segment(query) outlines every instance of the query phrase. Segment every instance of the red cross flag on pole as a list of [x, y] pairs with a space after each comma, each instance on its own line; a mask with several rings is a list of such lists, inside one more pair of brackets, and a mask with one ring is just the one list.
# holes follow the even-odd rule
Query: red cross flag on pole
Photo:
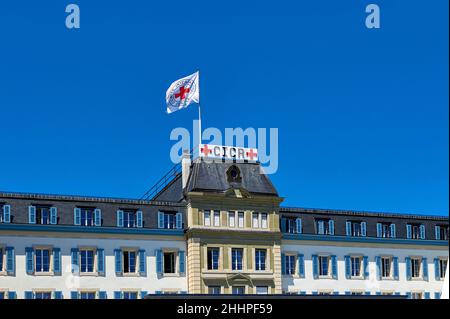
[[180, 79], [172, 83], [166, 93], [167, 113], [169, 114], [179, 110], [185, 108], [193, 102], [198, 103], [200, 102], [199, 87], [199, 73], [198, 71], [193, 74], [186, 77]]

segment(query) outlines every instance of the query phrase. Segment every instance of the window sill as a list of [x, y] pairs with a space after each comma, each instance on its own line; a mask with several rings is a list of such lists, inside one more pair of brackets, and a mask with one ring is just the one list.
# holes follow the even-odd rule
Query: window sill
[[352, 276], [351, 275], [350, 280], [364, 280], [366, 279], [362, 276]]
[[123, 271], [122, 276], [123, 277], [141, 277], [139, 273], [138, 272], [134, 273], [124, 273]]
[[81, 277], [86, 277], [99, 276], [98, 272], [80, 272], [79, 275]]
[[34, 272], [33, 275], [38, 276], [54, 276], [54, 272]]
[[176, 273], [162, 273], [162, 276], [165, 277], [180, 277], [180, 274]]
[[396, 280], [392, 277], [382, 277], [381, 280], [384, 281], [391, 281]]
[[318, 279], [333, 279], [333, 277], [331, 276], [318, 276]]

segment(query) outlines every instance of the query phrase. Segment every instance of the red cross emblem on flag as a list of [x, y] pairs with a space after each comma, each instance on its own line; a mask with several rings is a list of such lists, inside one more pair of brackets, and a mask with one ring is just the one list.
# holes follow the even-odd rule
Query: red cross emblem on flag
[[254, 156], [255, 158], [257, 157], [257, 153], [252, 150], [254, 149], [250, 149], [250, 152], [246, 152], [246, 156], [250, 158], [250, 160], [253, 160]]
[[208, 145], [206, 144], [205, 143], [204, 147], [202, 147], [200, 151], [206, 156], [207, 156], [212, 153], [212, 150], [208, 148]]
[[175, 94], [175, 98], [182, 100], [186, 98], [186, 94], [190, 92], [190, 88], [187, 88], [183, 86], [181, 88], [180, 86], [179, 92]]

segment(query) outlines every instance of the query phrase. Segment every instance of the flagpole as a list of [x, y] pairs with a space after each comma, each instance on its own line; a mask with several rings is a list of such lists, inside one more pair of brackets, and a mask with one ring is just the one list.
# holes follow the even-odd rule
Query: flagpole
[[200, 70], [198, 70], [198, 83], [199, 97], [198, 110], [198, 114], [199, 118], [198, 125], [199, 140], [198, 149], [198, 156], [200, 156], [200, 145], [202, 141], [202, 137], [201, 122], [201, 113], [200, 96]]

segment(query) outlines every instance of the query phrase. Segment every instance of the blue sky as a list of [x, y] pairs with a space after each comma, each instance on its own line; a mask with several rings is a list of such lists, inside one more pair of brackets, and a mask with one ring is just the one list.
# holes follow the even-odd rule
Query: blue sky
[[[198, 110], [194, 107], [169, 115], [165, 114], [164, 93], [172, 81], [200, 69], [203, 125], [207, 127], [279, 128], [279, 170], [271, 178], [288, 206], [403, 212], [448, 215], [449, 170], [448, 107], [448, 1], [380, 1], [207, 1], [130, 1], [44, 0], [0, 2], [0, 191], [75, 194], [138, 198], [172, 166], [168, 153], [174, 142], [168, 139], [174, 127], [190, 128]], [[365, 29], [365, 5], [376, 2], [381, 8], [381, 30]], [[65, 5], [77, 3], [81, 10], [81, 29], [69, 31], [65, 26]]]

